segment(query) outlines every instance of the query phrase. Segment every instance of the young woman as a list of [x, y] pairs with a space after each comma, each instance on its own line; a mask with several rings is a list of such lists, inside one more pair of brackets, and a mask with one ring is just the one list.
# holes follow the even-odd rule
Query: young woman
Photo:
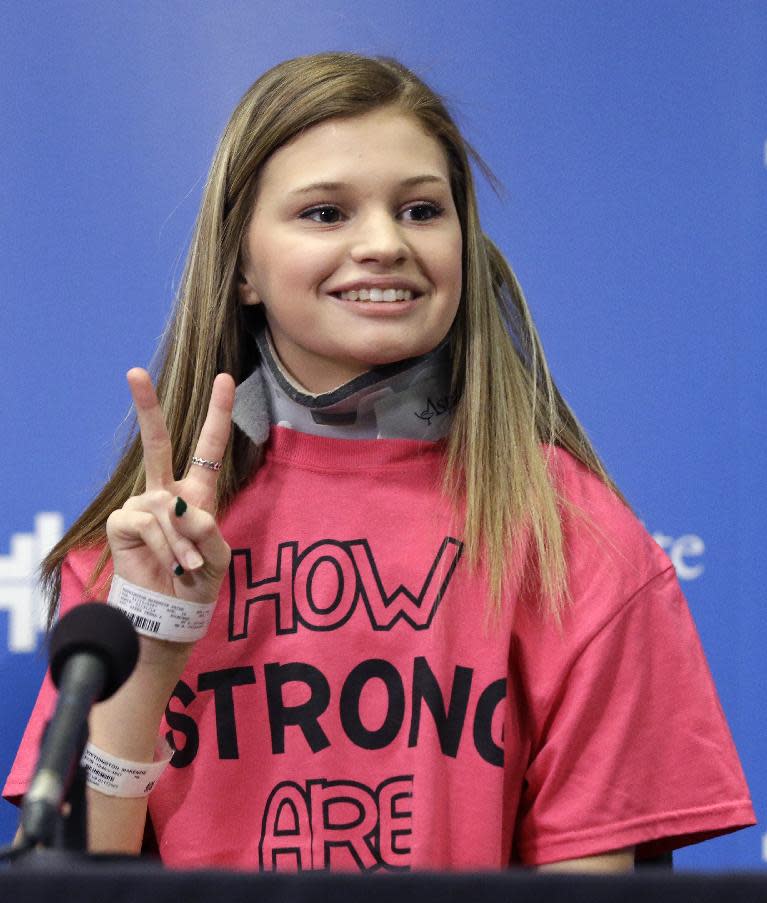
[[[157, 395], [145, 370], [128, 373], [140, 431], [106, 487], [45, 562], [51, 599], [65, 609], [94, 596], [129, 608], [142, 630], [139, 667], [121, 691], [92, 712], [90, 752], [118, 776], [109, 786], [91, 771], [91, 845], [96, 850], [140, 850], [148, 813], [162, 859], [176, 866], [216, 865], [260, 869], [496, 868], [516, 864], [605, 869], [628, 868], [639, 858], [753, 823], [748, 791], [673, 567], [627, 508], [551, 378], [527, 307], [507, 262], [480, 229], [467, 146], [437, 95], [399, 63], [347, 54], [324, 54], [284, 62], [257, 80], [234, 112], [215, 156], [160, 367]], [[4, 793], [23, 796], [54, 692], [46, 681]], [[148, 790], [167, 739], [173, 761], [147, 796], [126, 795], [125, 774], [141, 773]], [[206, 635], [165, 633], [168, 605], [189, 621], [213, 612]]]

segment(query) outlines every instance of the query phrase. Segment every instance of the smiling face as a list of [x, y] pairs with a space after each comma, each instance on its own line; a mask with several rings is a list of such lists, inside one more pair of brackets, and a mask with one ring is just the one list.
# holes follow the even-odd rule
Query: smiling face
[[242, 244], [240, 298], [244, 304], [264, 304], [267, 322], [280, 360], [292, 377], [313, 393], [327, 392], [375, 366], [418, 356], [435, 348], [448, 333], [459, 305], [462, 284], [460, 223], [451, 193], [448, 163], [441, 145], [413, 118], [390, 107], [359, 116], [321, 122], [275, 152], [261, 170], [254, 209]]

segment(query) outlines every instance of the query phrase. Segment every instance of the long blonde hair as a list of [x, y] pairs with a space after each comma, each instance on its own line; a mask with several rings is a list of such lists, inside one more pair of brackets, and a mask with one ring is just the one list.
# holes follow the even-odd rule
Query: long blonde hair
[[[239, 384], [258, 362], [248, 317], [254, 315], [237, 302], [238, 259], [263, 164], [276, 150], [308, 128], [332, 117], [353, 117], [388, 105], [416, 118], [444, 149], [451, 173], [451, 186], [463, 233], [463, 295], [452, 331], [453, 385], [457, 400], [447, 450], [444, 487], [465, 512], [465, 539], [469, 562], [486, 559], [493, 601], [500, 603], [513, 561], [526, 568], [532, 562], [544, 606], [557, 618], [566, 599], [567, 577], [559, 500], [547, 462], [546, 448], [563, 446], [611, 487], [610, 481], [592, 445], [553, 383], [526, 301], [508, 262], [481, 230], [469, 157], [487, 174], [485, 165], [462, 136], [441, 99], [413, 73], [395, 60], [347, 53], [326, 53], [284, 61], [258, 79], [240, 101], [223, 133], [210, 170], [176, 302], [159, 354], [157, 386], [174, 452], [174, 475], [179, 479], [186, 469], [203, 423], [213, 380], [217, 372], [229, 372]], [[42, 577], [53, 617], [60, 588], [61, 564], [72, 548], [104, 546], [96, 578], [106, 564], [105, 525], [108, 515], [145, 487], [141, 445], [135, 433], [107, 484], [43, 562]], [[260, 451], [235, 427], [220, 473], [218, 507], [223, 510], [260, 462]]]

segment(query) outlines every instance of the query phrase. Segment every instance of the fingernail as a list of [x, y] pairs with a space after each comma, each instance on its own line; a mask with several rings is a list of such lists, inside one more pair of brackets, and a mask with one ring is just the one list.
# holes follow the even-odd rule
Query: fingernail
[[175, 507], [175, 515], [180, 517], [184, 514], [187, 509], [187, 504], [181, 497], [177, 497]]
[[204, 562], [204, 560], [198, 552], [194, 551], [190, 551], [185, 556], [185, 561], [187, 566], [190, 570], [194, 570], [202, 566]]
[[180, 564], [176, 563], [173, 569], [173, 573], [177, 576], [181, 576], [185, 573], [183, 568]]

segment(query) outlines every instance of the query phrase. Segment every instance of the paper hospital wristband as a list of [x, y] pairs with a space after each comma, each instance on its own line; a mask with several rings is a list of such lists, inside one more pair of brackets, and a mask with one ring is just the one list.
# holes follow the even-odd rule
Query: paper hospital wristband
[[88, 742], [81, 761], [87, 772], [87, 786], [106, 795], [124, 798], [140, 798], [148, 796], [170, 761], [173, 753], [168, 743], [162, 738], [158, 741], [155, 751], [155, 761], [151, 763], [142, 763], [126, 760], [112, 755]]
[[126, 581], [115, 573], [113, 577], [108, 599], [108, 603], [122, 610], [132, 622], [137, 632], [146, 636], [167, 641], [189, 643], [194, 642], [206, 635], [215, 605], [191, 602], [140, 587]]

